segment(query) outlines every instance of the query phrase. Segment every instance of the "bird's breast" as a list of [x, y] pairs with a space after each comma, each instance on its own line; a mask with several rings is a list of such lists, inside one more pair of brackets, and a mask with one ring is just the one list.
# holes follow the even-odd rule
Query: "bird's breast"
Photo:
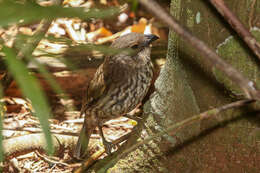
[[125, 75], [126, 79], [122, 79], [122, 82], [117, 85], [109, 90], [108, 92], [109, 94], [105, 96], [102, 100], [102, 102], [100, 102], [95, 106], [95, 110], [91, 110], [99, 114], [99, 117], [101, 117], [106, 121], [113, 118], [120, 116], [129, 112], [133, 110], [143, 99], [148, 91], [149, 88], [152, 80], [153, 74], [153, 67], [152, 63], [149, 62], [149, 64], [147, 64], [140, 68], [135, 70], [132, 74]]

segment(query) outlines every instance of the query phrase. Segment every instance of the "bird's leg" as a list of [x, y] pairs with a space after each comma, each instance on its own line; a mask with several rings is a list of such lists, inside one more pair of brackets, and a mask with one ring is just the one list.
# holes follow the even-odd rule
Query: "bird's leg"
[[130, 112], [124, 115], [123, 116], [136, 121], [137, 122], [141, 120], [143, 118], [139, 117], [142, 113], [143, 111], [138, 108], [141, 104], [138, 104], [138, 106]]
[[142, 118], [136, 116], [135, 118], [133, 115], [126, 114], [122, 116], [124, 116], [124, 117], [128, 118], [137, 122], [141, 120]]
[[113, 143], [109, 142], [105, 139], [102, 127], [103, 125], [99, 123], [98, 125], [100, 136], [101, 134], [102, 141], [105, 148], [105, 150], [107, 154], [111, 154], [111, 151], [114, 145]]

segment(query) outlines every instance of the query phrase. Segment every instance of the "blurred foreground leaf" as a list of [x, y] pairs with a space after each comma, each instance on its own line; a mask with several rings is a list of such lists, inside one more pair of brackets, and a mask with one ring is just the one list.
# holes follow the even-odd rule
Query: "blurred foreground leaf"
[[8, 25], [12, 23], [23, 22], [23, 24], [38, 21], [42, 19], [46, 19], [50, 20], [61, 17], [77, 17], [84, 20], [88, 20], [92, 18], [107, 18], [117, 14], [121, 11], [119, 8], [97, 9], [92, 8], [90, 9], [80, 8], [75, 8], [71, 7], [65, 8], [61, 6], [51, 6], [45, 7], [41, 6], [34, 2], [30, 1], [25, 1], [24, 3], [15, 1], [13, 0], [0, 0], [0, 26], [4, 26]]
[[[4, 115], [5, 111], [4, 109], [4, 105], [1, 101], [0, 104], [0, 147], [1, 145], [0, 150], [0, 162], [3, 162], [4, 160], [4, 153], [2, 145], [3, 147], [3, 137], [2, 133], [3, 129], [3, 120], [2, 122]], [[3, 96], [3, 92], [1, 84], [0, 85], [0, 100]], [[1, 167], [0, 170], [1, 172]]]
[[138, 0], [132, 0], [132, 6], [131, 10], [136, 13], [138, 6]]
[[78, 52], [83, 52], [98, 51], [96, 52], [101, 53], [107, 56], [110, 56], [118, 54], [123, 52], [129, 55], [133, 54], [136, 52], [132, 49], [130, 48], [125, 48], [121, 49], [115, 48], [109, 46], [103, 45], [87, 44], [79, 44], [81, 45], [72, 46], [70, 47], [70, 51], [73, 52], [73, 51]]
[[41, 125], [46, 139], [47, 145], [47, 150], [49, 154], [53, 153], [53, 148], [51, 136], [49, 126], [48, 120], [50, 116], [50, 109], [45, 96], [41, 89], [41, 88], [36, 78], [31, 75], [29, 75], [29, 71], [23, 63], [17, 59], [15, 54], [13, 50], [10, 48], [3, 46], [2, 51], [5, 53], [6, 57], [5, 61], [6, 61], [8, 68], [8, 69], [12, 74], [22, 91], [25, 96], [31, 100], [33, 108], [35, 109], [36, 115], [39, 119]]
[[[27, 36], [29, 35], [18, 34], [16, 40], [16, 48], [17, 48], [21, 51], [23, 51], [22, 53], [27, 62], [31, 62], [35, 65], [36, 65], [38, 70], [43, 76], [47, 81], [55, 92], [60, 96], [64, 93], [64, 92], [57, 82], [56, 82], [54, 78], [50, 73], [45, 67], [45, 66], [34, 59], [36, 58], [32, 56], [32, 53], [36, 46], [31, 43], [38, 42], [44, 37], [44, 36], [45, 35], [40, 33], [39, 35]], [[22, 50], [26, 50], [24, 51]]]

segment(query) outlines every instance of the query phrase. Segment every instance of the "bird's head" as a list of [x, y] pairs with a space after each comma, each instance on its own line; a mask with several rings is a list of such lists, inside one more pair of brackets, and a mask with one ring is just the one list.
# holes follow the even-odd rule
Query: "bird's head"
[[127, 49], [131, 48], [133, 51], [134, 52], [131, 57], [132, 57], [135, 59], [144, 59], [142, 60], [149, 58], [150, 60], [150, 53], [151, 49], [150, 48], [150, 44], [154, 41], [158, 39], [157, 35], [149, 34], [133, 33], [129, 33], [118, 38], [112, 43], [111, 47], [119, 49]]
[[118, 38], [112, 43], [112, 47], [115, 48], [121, 49], [124, 48], [141, 49], [147, 47], [154, 41], [158, 39], [157, 35], [149, 34], [134, 33], [130, 33], [125, 35], [124, 35]]

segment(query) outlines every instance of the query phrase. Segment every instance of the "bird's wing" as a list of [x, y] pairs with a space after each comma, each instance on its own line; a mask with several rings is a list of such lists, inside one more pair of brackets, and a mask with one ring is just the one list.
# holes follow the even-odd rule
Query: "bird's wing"
[[97, 70], [87, 89], [87, 93], [85, 97], [84, 95], [81, 111], [82, 113], [86, 111], [86, 109], [87, 109], [97, 101], [104, 92], [106, 88], [105, 82], [104, 79], [104, 72], [103, 67], [104, 69], [104, 64], [101, 64]]
[[83, 112], [91, 106], [95, 104], [101, 98], [106, 95], [109, 89], [109, 88], [114, 87], [114, 85], [116, 82], [117, 84], [120, 79], [120, 75], [122, 75], [122, 73], [119, 66], [116, 62], [106, 57], [104, 63], [100, 65], [96, 72], [87, 89], [87, 96], [84, 97], [86, 97], [83, 101], [81, 112]]

